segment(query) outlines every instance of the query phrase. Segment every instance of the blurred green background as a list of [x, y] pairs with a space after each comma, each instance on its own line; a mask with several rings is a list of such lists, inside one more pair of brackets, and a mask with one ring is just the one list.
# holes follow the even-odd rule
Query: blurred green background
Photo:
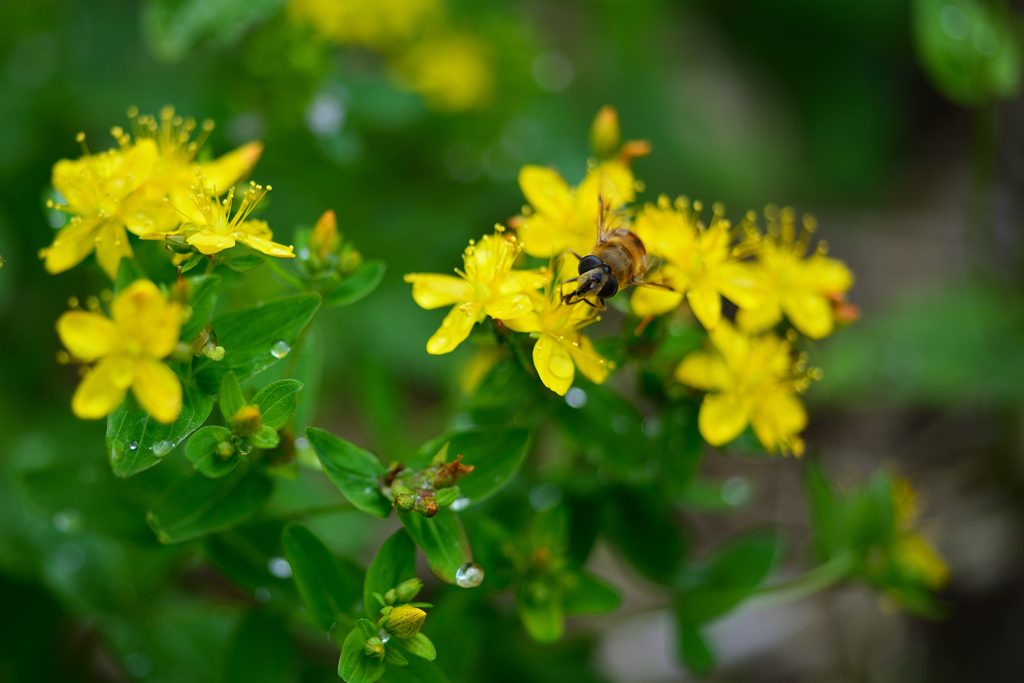
[[[217, 122], [206, 148], [216, 155], [261, 138], [266, 150], [252, 177], [275, 187], [262, 216], [285, 244], [329, 207], [364, 256], [388, 262], [388, 273], [379, 291], [352, 307], [323, 311], [317, 342], [323, 347], [321, 398], [313, 422], [379, 452], [403, 453], [450, 425], [459, 369], [472, 350], [431, 358], [423, 350], [440, 317], [414, 305], [402, 273], [448, 272], [469, 240], [518, 212], [524, 201], [515, 182], [520, 165], [553, 164], [574, 184], [583, 177], [593, 114], [606, 103], [619, 109], [625, 138], [647, 138], [655, 152], [635, 163], [644, 201], [664, 193], [726, 203], [731, 219], [772, 202], [816, 214], [831, 254], [846, 261], [858, 277], [850, 299], [862, 308], [862, 321], [812, 350], [826, 378], [810, 392], [809, 443], [841, 481], [895, 464], [925, 489], [925, 515], [954, 571], [947, 622], [926, 624], [878, 609], [873, 597], [856, 589], [835, 591], [782, 608], [738, 612], [712, 633], [722, 663], [716, 681], [1017, 681], [1024, 659], [1017, 642], [1024, 616], [1024, 301], [1022, 298], [1024, 107], [1018, 97], [1020, 22], [1012, 4], [934, 0], [587, 0], [444, 3], [445, 22], [486, 46], [481, 58], [494, 83], [476, 107], [454, 112], [403, 86], [387, 49], [334, 45], [289, 15], [281, 0], [0, 0], [0, 680], [219, 680], [226, 644], [239, 617], [233, 601], [241, 600], [198, 558], [154, 545], [141, 513], [138, 488], [159, 491], [165, 480], [157, 469], [129, 491], [110, 479], [101, 445], [103, 423], [79, 423], [68, 407], [78, 374], [56, 363], [55, 321], [68, 301], [109, 285], [93, 261], [59, 276], [46, 275], [36, 253], [51, 242], [56, 225], [44, 209], [53, 162], [80, 154], [74, 135], [83, 130], [93, 151], [113, 145], [109, 127], [127, 124], [125, 110], [133, 104], [146, 114], [172, 103], [180, 114]], [[596, 680], [645, 682], [686, 680], [668, 645], [670, 625], [642, 581], [599, 552], [596, 561], [627, 587], [625, 607], [598, 622], [602, 633], [591, 646], [548, 650], [547, 676], [578, 662]], [[700, 543], [711, 544], [738, 529], [778, 524], [798, 539], [807, 533], [798, 462], [716, 458], [706, 464], [709, 475], [754, 482], [755, 502], [734, 518], [693, 514], [689, 520]], [[326, 516], [319, 530], [336, 551], [364, 561], [382, 531]], [[75, 478], [109, 487], [108, 508], [84, 513], [72, 498], [47, 500], [46, 490], [73, 490]], [[249, 273], [229, 283], [220, 304], [258, 296]], [[510, 669], [515, 648], [485, 640], [470, 645]], [[157, 245], [138, 246], [151, 275], [171, 277]], [[54, 489], [40, 479], [68, 477], [70, 489]]]

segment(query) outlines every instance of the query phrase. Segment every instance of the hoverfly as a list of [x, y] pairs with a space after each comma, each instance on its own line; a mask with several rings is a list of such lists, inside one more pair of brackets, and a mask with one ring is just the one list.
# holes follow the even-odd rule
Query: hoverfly
[[[588, 255], [581, 257], [573, 251], [579, 260], [578, 276], [562, 282], [578, 282], [576, 290], [562, 297], [564, 304], [571, 305], [583, 302], [595, 308], [605, 309], [604, 300], [612, 297], [621, 289], [631, 286], [647, 286], [670, 289], [667, 285], [642, 281], [649, 268], [646, 249], [640, 237], [626, 228], [607, 230], [605, 218], [606, 210], [603, 198], [599, 196], [599, 212], [597, 230], [597, 242]], [[598, 304], [591, 303], [587, 296], [596, 296]]]

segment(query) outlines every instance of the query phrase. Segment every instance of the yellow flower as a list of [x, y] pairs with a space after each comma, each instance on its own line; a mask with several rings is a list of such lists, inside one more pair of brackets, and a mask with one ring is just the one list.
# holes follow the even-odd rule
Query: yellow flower
[[271, 241], [272, 233], [264, 220], [245, 220], [270, 188], [250, 183], [250, 188], [244, 193], [241, 205], [232, 218], [231, 214], [234, 192], [233, 187], [222, 201], [217, 198], [217, 189], [209, 185], [203, 177], [199, 176], [199, 185], [188, 197], [195, 208], [196, 220], [184, 222], [177, 230], [169, 233], [151, 233], [143, 235], [143, 239], [158, 240], [176, 236], [183, 236], [188, 244], [204, 255], [210, 255], [234, 247], [237, 241], [265, 254], [280, 257], [294, 257], [293, 246], [285, 246]]
[[709, 445], [720, 446], [732, 441], [750, 424], [759, 440], [769, 452], [802, 454], [804, 445], [798, 434], [806, 427], [807, 414], [797, 395], [806, 388], [809, 376], [817, 376], [815, 371], [805, 372], [802, 359], [794, 363], [790, 344], [771, 333], [750, 337], [735, 329], [729, 321], [723, 319], [709, 335], [716, 351], [699, 351], [689, 354], [676, 369], [675, 376], [678, 381], [693, 387], [711, 392], [704, 397], [698, 416], [698, 428]]
[[799, 331], [810, 338], [819, 339], [829, 335], [833, 331], [835, 320], [833, 301], [840, 301], [842, 295], [853, 285], [853, 275], [841, 261], [826, 257], [826, 243], [819, 242], [816, 250], [805, 259], [809, 240], [817, 225], [811, 216], [804, 216], [803, 230], [797, 235], [793, 211], [786, 207], [778, 214], [772, 206], [766, 212], [768, 220], [768, 233], [758, 245], [755, 273], [766, 295], [759, 305], [739, 312], [736, 322], [748, 332], [755, 332], [772, 327], [779, 322], [784, 314]]
[[679, 199], [673, 207], [668, 198], [662, 195], [656, 205], [646, 205], [634, 222], [633, 230], [643, 241], [650, 255], [660, 258], [665, 262], [648, 280], [668, 284], [674, 291], [639, 287], [630, 299], [633, 312], [640, 316], [659, 315], [678, 307], [685, 296], [694, 314], [706, 329], [713, 331], [721, 318], [722, 295], [742, 308], [755, 305], [761, 297], [751, 266], [739, 260], [743, 253], [732, 246], [731, 224], [723, 218], [724, 208], [715, 204], [709, 227], [699, 220], [702, 205], [697, 201], [691, 206], [685, 198]]
[[615, 212], [634, 200], [637, 182], [627, 163], [620, 158], [603, 162], [591, 168], [578, 188], [571, 188], [559, 173], [553, 169], [531, 165], [524, 166], [519, 173], [519, 185], [532, 210], [516, 219], [516, 229], [527, 253], [533, 256], [546, 257], [558, 256], [570, 248], [581, 254], [589, 253], [597, 241], [597, 225], [601, 198], [613, 221], [621, 217]]
[[494, 74], [485, 45], [474, 37], [449, 31], [445, 31], [416, 43], [396, 59], [393, 68], [399, 83], [411, 90], [420, 93], [434, 109], [455, 112], [480, 108], [488, 103], [494, 88]]
[[112, 133], [124, 152], [136, 146], [154, 144], [159, 155], [149, 181], [141, 189], [142, 198], [152, 202], [152, 212], [158, 219], [150, 225], [134, 224], [128, 228], [138, 235], [154, 232], [168, 232], [179, 226], [182, 216], [174, 209], [189, 206], [188, 197], [197, 173], [202, 174], [210, 187], [222, 188], [221, 192], [231, 187], [250, 172], [262, 154], [263, 146], [261, 142], [250, 142], [214, 160], [201, 164], [195, 162], [196, 155], [215, 125], [209, 119], [202, 123], [198, 137], [193, 141], [192, 135], [196, 128], [195, 119], [176, 116], [172, 106], [162, 108], [158, 119], [150, 115], [140, 115], [134, 106], [128, 113], [135, 136], [135, 141], [119, 127], [113, 128]]
[[941, 589], [948, 583], [950, 575], [949, 568], [933, 546], [926, 538], [916, 531], [918, 513], [916, 500], [917, 496], [909, 481], [898, 476], [893, 482], [892, 493], [896, 530], [896, 534], [892, 554], [893, 560], [904, 570], [919, 578], [929, 588], [935, 590]]
[[81, 419], [97, 419], [108, 415], [121, 403], [130, 387], [139, 403], [154, 419], [169, 424], [178, 418], [182, 404], [182, 388], [176, 375], [161, 360], [170, 354], [179, 340], [183, 308], [180, 303], [170, 302], [150, 280], [138, 280], [117, 295], [111, 305], [111, 319], [99, 313], [75, 310], [64, 313], [57, 321], [57, 331], [65, 347], [76, 360], [96, 364], [83, 379], [72, 399], [72, 411]]
[[289, 4], [289, 13], [296, 19], [311, 24], [324, 36], [340, 44], [358, 44], [380, 49], [384, 49], [410, 39], [430, 20], [440, 12], [440, 2], [436, 0], [376, 0], [370, 3], [363, 0], [292, 0]]
[[513, 237], [504, 237], [499, 226], [496, 234], [483, 236], [479, 243], [472, 240], [463, 255], [465, 272], [456, 270], [458, 277], [438, 274], [413, 273], [405, 275], [405, 281], [413, 284], [412, 295], [417, 304], [427, 310], [452, 305], [441, 326], [427, 343], [427, 352], [433, 354], [444, 354], [453, 350], [467, 338], [473, 326], [488, 316], [506, 321], [524, 316], [532, 310], [530, 298], [524, 293], [541, 288], [545, 279], [543, 270], [518, 271], [511, 269], [523, 246]]
[[[133, 231], [154, 224], [154, 212], [151, 202], [143, 198], [139, 190], [152, 174], [157, 158], [156, 146], [148, 141], [123, 152], [113, 150], [91, 155], [87, 154], [76, 160], [60, 160], [53, 166], [52, 185], [63, 196], [64, 205], [51, 205], [73, 216], [68, 224], [59, 231], [50, 247], [39, 252], [49, 273], [56, 274], [72, 268], [95, 250], [98, 263], [111, 279], [115, 278], [121, 258], [133, 253], [127, 237], [126, 226]], [[79, 134], [79, 140], [84, 142], [84, 135]]]
[[504, 321], [507, 327], [518, 332], [531, 333], [537, 340], [533, 349], [533, 360], [539, 376], [545, 386], [560, 395], [565, 395], [573, 383], [576, 366], [589, 379], [598, 384], [603, 383], [611, 370], [609, 362], [596, 351], [590, 339], [581, 333], [580, 329], [596, 321], [596, 311], [589, 306], [564, 304], [558, 287], [549, 283], [544, 295], [532, 295], [533, 311], [520, 318]]

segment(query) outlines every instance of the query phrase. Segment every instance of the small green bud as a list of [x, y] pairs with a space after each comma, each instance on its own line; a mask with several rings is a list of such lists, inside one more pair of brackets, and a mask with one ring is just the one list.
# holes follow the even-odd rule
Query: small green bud
[[604, 105], [595, 117], [590, 131], [591, 143], [595, 154], [599, 157], [610, 157], [619, 146], [621, 136], [619, 118], [616, 109], [609, 105]]
[[402, 605], [394, 608], [382, 621], [381, 627], [393, 636], [402, 639], [413, 638], [419, 631], [426, 617], [426, 611], [409, 605]]
[[233, 434], [242, 437], [250, 437], [259, 433], [262, 428], [262, 421], [260, 411], [258, 407], [253, 405], [244, 405], [229, 419], [229, 425]]
[[364, 642], [364, 653], [368, 656], [383, 659], [385, 655], [385, 646], [380, 637], [371, 637]]
[[[384, 601], [387, 605], [393, 605], [396, 601], [396, 589], [392, 588], [385, 593], [383, 597]], [[409, 600], [403, 600], [403, 602], [407, 602]]]
[[187, 242], [187, 238], [182, 235], [165, 235], [167, 249], [178, 254], [185, 254], [192, 253], [195, 251], [192, 245]]
[[394, 590], [393, 602], [407, 603], [413, 600], [423, 587], [423, 583], [418, 578], [414, 578], [401, 583], [395, 588], [388, 592], [390, 594]]
[[395, 505], [399, 510], [407, 512], [412, 511], [416, 505], [416, 498], [419, 498], [412, 494], [398, 494], [395, 499]]
[[235, 445], [230, 441], [226, 440], [218, 443], [216, 447], [216, 452], [219, 457], [226, 459], [232, 456], [235, 452]]

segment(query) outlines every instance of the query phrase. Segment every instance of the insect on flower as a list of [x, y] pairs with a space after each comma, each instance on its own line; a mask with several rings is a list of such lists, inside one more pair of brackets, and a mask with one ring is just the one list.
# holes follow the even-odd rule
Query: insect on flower
[[[607, 213], [603, 198], [598, 196], [599, 210], [597, 228], [597, 242], [588, 255], [583, 257], [573, 252], [579, 259], [578, 276], [562, 282], [578, 282], [576, 290], [563, 296], [563, 303], [571, 305], [583, 302], [595, 308], [605, 309], [604, 300], [612, 297], [621, 289], [631, 286], [648, 286], [671, 290], [668, 285], [642, 281], [649, 268], [646, 249], [640, 237], [626, 228], [609, 229], [605, 218]], [[593, 295], [597, 300], [596, 304], [588, 300]]]

